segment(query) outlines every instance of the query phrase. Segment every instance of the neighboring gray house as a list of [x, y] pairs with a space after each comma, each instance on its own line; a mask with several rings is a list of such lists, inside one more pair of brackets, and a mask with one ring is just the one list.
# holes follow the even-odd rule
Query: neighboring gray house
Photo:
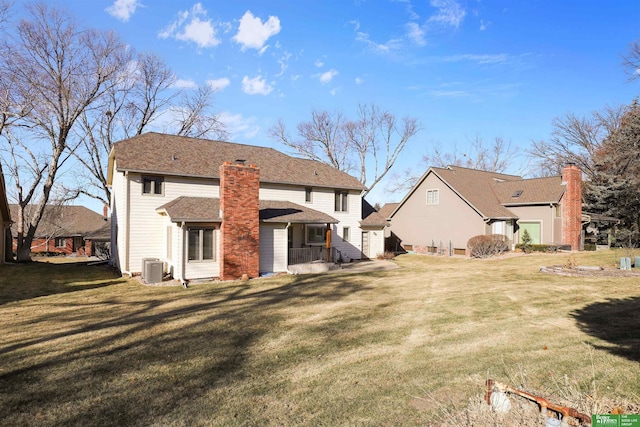
[[0, 264], [3, 264], [12, 258], [11, 243], [11, 218], [9, 206], [6, 194], [6, 188], [1, 165], [0, 166]]
[[422, 253], [442, 252], [446, 253], [465, 254], [468, 239], [476, 235], [499, 234], [504, 235], [514, 244], [520, 241], [525, 229], [535, 243], [567, 245], [576, 250], [580, 248], [582, 227], [581, 172], [576, 166], [570, 165], [563, 169], [562, 176], [528, 179], [517, 176], [453, 166], [442, 168], [430, 167], [389, 216], [391, 224], [390, 230], [401, 242], [402, 248]]
[[178, 280], [251, 277], [266, 273], [290, 271], [289, 266], [307, 261], [325, 259], [328, 252], [331, 258], [360, 259], [374, 257], [383, 250], [385, 222], [363, 217], [363, 185], [354, 177], [323, 163], [289, 156], [271, 148], [154, 133], [147, 133], [114, 144], [109, 159], [108, 182], [112, 189], [111, 212], [112, 229], [111, 250], [112, 263], [124, 274], [136, 275], [142, 272], [144, 259], [157, 259], [163, 262], [164, 273]]

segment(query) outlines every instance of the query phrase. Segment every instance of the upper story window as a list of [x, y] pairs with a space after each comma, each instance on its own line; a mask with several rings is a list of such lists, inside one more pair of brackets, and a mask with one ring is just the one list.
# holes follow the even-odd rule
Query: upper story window
[[143, 194], [159, 195], [163, 195], [163, 189], [164, 185], [163, 184], [164, 179], [161, 177], [143, 176], [142, 178], [143, 190]]
[[348, 210], [348, 192], [346, 191], [336, 191], [335, 194], [335, 211], [338, 212], [347, 212]]
[[306, 187], [305, 190], [305, 202], [307, 203], [311, 203], [312, 201], [312, 188], [310, 187]]
[[428, 189], [426, 195], [426, 204], [429, 205], [437, 205], [439, 202], [439, 190], [437, 189]]

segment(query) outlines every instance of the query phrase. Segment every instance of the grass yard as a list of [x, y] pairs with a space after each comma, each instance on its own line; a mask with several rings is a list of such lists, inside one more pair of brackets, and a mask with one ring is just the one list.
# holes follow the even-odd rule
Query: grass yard
[[[242, 282], [211, 283], [182, 287], [149, 287], [121, 278], [103, 266], [40, 263], [0, 266], [0, 425], [84, 426], [303, 425], [313, 426], [356, 425], [510, 425], [473, 421], [484, 395], [485, 380], [490, 377], [589, 413], [610, 411], [611, 406], [640, 400], [640, 277], [573, 277], [539, 273], [539, 266], [567, 263], [568, 254], [534, 254], [487, 260], [408, 255], [397, 257], [400, 269], [375, 273], [286, 276]], [[616, 265], [619, 252], [576, 253], [577, 265]], [[545, 425], [541, 417], [528, 425]]]

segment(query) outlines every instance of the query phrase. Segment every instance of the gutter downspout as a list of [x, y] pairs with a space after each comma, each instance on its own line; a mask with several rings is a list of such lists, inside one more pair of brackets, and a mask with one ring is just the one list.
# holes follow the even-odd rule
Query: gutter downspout
[[180, 277], [179, 279], [183, 285], [187, 282], [185, 277], [186, 275], [186, 263], [185, 256], [186, 252], [185, 248], [186, 244], [185, 233], [185, 227], [186, 225], [184, 221], [180, 224], [181, 234], [181, 251], [179, 259], [181, 264], [180, 271]]

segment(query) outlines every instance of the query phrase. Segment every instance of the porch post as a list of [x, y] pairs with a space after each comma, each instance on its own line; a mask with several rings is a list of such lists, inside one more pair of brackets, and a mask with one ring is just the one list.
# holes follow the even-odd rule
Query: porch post
[[327, 223], [326, 232], [326, 261], [327, 263], [331, 261], [330, 257], [331, 253], [331, 228], [329, 223]]

